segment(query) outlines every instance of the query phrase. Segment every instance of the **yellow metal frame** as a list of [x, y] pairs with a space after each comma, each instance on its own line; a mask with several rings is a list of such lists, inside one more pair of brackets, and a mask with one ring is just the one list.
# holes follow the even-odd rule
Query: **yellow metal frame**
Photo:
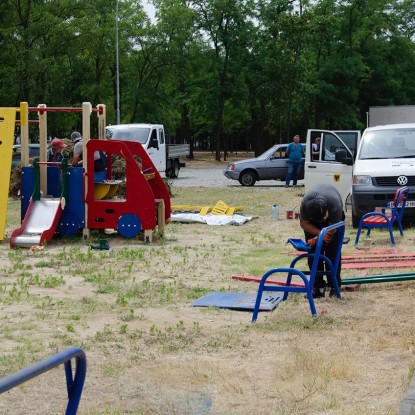
[[10, 183], [10, 174], [11, 170], [13, 149], [16, 114], [16, 108], [0, 108], [0, 138], [1, 136], [0, 145], [0, 181], [0, 240], [4, 239], [8, 202], [8, 195]]

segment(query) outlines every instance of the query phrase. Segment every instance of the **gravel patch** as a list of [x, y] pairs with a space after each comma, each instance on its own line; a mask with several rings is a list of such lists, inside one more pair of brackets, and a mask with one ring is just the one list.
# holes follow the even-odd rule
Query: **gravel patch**
[[[221, 167], [197, 168], [185, 167], [180, 169], [179, 178], [170, 180], [174, 188], [175, 187], [179, 188], [198, 187], [210, 187], [214, 188], [221, 187], [242, 187], [238, 181], [226, 178], [223, 173], [224, 169]], [[257, 182], [253, 187], [284, 187], [284, 182], [271, 180]], [[304, 184], [304, 180], [300, 180], [297, 185], [301, 186]]]

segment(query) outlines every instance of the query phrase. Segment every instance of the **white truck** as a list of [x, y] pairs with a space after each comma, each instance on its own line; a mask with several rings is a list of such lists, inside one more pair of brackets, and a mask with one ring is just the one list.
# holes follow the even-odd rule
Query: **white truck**
[[159, 124], [152, 124], [136, 123], [132, 124], [126, 124], [106, 126], [106, 138], [127, 141], [133, 141], [141, 143], [159, 172], [165, 172], [167, 178], [177, 178], [179, 174], [180, 168], [185, 166], [185, 163], [180, 161], [180, 157], [184, 157], [188, 156], [190, 152], [190, 148], [189, 144], [167, 144], [163, 125]]
[[[374, 107], [369, 110], [368, 119], [370, 127], [366, 128], [361, 138], [359, 131], [347, 132], [349, 136], [344, 136], [342, 132], [318, 130], [309, 130], [307, 136], [307, 146], [305, 168], [305, 183], [306, 191], [313, 187], [322, 183], [332, 183], [339, 191], [343, 199], [345, 211], [351, 208], [353, 227], [357, 227], [360, 219], [364, 213], [374, 210], [378, 207], [388, 207], [393, 200], [398, 187], [406, 185], [409, 187], [409, 196], [405, 211], [405, 217], [415, 217], [415, 106], [405, 106], [401, 113], [398, 107]], [[318, 159], [312, 160], [311, 146], [317, 136], [321, 136], [321, 150]], [[373, 125], [384, 120], [389, 123], [399, 119], [401, 124]]]

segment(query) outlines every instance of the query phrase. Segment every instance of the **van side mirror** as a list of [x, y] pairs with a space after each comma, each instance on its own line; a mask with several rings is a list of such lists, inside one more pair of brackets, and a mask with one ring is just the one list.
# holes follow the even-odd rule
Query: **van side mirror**
[[349, 153], [344, 149], [339, 149], [335, 151], [335, 160], [338, 162], [348, 165], [353, 165], [353, 160]]

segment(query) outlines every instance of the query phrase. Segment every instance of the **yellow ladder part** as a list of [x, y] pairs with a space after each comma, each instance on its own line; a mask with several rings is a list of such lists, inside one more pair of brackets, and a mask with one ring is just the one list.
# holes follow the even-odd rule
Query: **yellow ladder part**
[[226, 213], [229, 208], [228, 204], [227, 206], [223, 201], [218, 201], [211, 211], [212, 214], [218, 215], [222, 215], [226, 214]]
[[225, 214], [231, 217], [235, 212], [244, 210], [244, 206], [231, 207], [227, 205], [222, 201], [219, 201], [214, 207], [210, 206], [186, 205], [172, 205], [171, 207], [172, 211], [186, 211], [193, 212], [198, 211], [201, 216], [206, 216], [209, 212], [213, 214], [221, 215]]
[[8, 197], [10, 181], [10, 177], [12, 162], [12, 158], [14, 135], [16, 116], [16, 108], [0, 108], [0, 138], [1, 136], [0, 145], [0, 240], [4, 239], [8, 202]]
[[226, 215], [232, 216], [235, 212], [244, 210], [244, 206], [239, 206], [235, 207], [229, 207], [226, 212]]
[[171, 210], [176, 211], [188, 211], [192, 212], [197, 211], [201, 211], [207, 209], [211, 209], [211, 207], [202, 206], [196, 205], [172, 205], [171, 208]]
[[204, 216], [212, 210], [212, 207], [208, 206], [206, 206], [202, 208], [199, 213], [202, 216]]

